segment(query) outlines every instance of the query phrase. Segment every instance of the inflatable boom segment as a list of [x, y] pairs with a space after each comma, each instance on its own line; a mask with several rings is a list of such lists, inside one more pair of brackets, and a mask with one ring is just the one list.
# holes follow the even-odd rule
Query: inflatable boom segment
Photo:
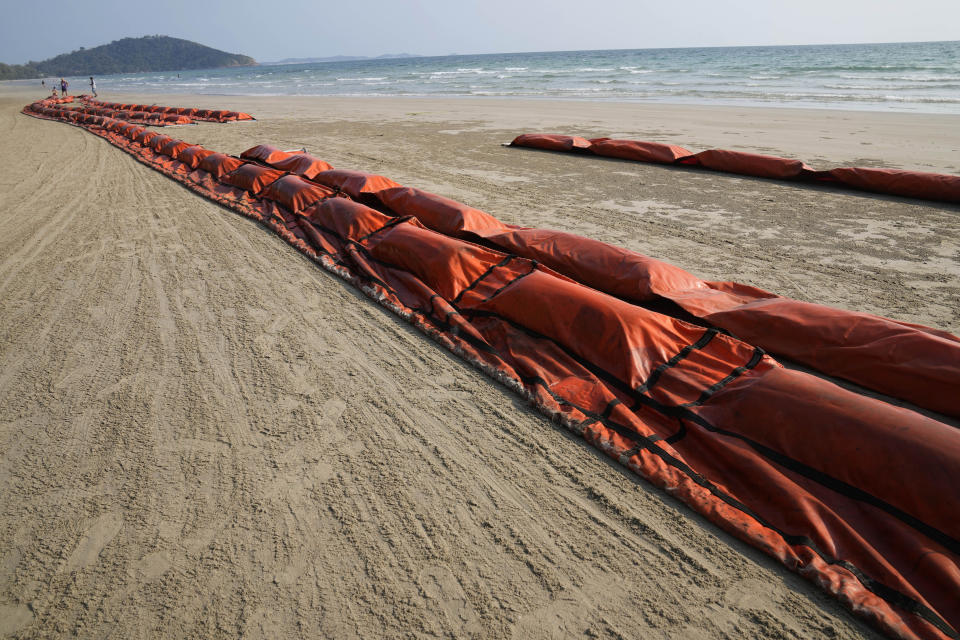
[[580, 137], [551, 134], [521, 134], [507, 146], [536, 148], [545, 150], [575, 152], [651, 163], [685, 165], [729, 173], [770, 179], [825, 182], [860, 190], [928, 200], [960, 203], [960, 176], [923, 172], [855, 167], [817, 171], [798, 160], [727, 150], [715, 149], [694, 153], [681, 147], [659, 143], [601, 138], [588, 140]]
[[[707, 283], [664, 263], [581, 238], [583, 250], [563, 245], [576, 238], [510, 226], [477, 209], [370, 174], [330, 168], [322, 160], [261, 145], [235, 158], [106, 118], [97, 123], [79, 122], [69, 110], [33, 105], [30, 114], [83, 127], [201, 195], [264, 224], [323, 267], [341, 277], [622, 464], [683, 501], [729, 533], [757, 547], [836, 596], [853, 611], [895, 638], [958, 638], [960, 579], [960, 430], [945, 422], [850, 391], [824, 379], [785, 368], [761, 348], [711, 325], [700, 326], [648, 309], [637, 302], [684, 290], [703, 307], [713, 295], [748, 296], [731, 283]], [[892, 323], [911, 331], [956, 343], [948, 334]], [[602, 271], [617, 276], [602, 287]]]
[[[255, 120], [251, 115], [237, 111], [216, 110], [107, 102], [95, 100], [83, 94], [80, 98], [81, 106], [70, 111], [87, 116], [104, 117], [149, 126], [166, 126], [192, 124], [197, 121], [224, 122]], [[60, 104], [74, 102], [73, 95], [60, 99], [44, 99], [27, 108], [32, 110], [31, 114], [42, 113], [41, 109], [55, 107]], [[77, 121], [83, 124], [100, 124], [100, 121], [93, 118], [81, 118]], [[78, 116], [67, 116], [74, 119]]]
[[86, 96], [82, 96], [83, 103], [92, 107], [110, 109], [120, 115], [114, 116], [123, 119], [129, 119], [123, 114], [132, 113], [151, 113], [160, 116], [188, 118], [192, 121], [226, 122], [239, 121], [249, 121], [254, 119], [250, 114], [234, 111], [175, 107], [152, 105], [130, 104], [100, 101]]
[[85, 114], [104, 116], [150, 126], [160, 126], [192, 124], [194, 120], [184, 115], [149, 112], [145, 111], [127, 110], [122, 111], [113, 109], [89, 106], [83, 106], [76, 110]]

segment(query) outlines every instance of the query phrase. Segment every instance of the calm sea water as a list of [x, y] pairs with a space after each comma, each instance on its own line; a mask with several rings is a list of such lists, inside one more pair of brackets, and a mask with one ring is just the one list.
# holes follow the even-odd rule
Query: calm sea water
[[473, 55], [266, 66], [212, 70], [106, 76], [98, 79], [102, 94], [114, 89], [141, 92], [174, 92], [231, 95], [421, 96], [477, 96], [774, 106], [960, 113], [960, 42], [932, 43], [622, 50]]

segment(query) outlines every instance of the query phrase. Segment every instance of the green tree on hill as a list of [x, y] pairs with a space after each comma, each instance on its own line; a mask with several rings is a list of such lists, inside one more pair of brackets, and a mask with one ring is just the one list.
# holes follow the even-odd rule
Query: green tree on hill
[[36, 63], [31, 62], [25, 65], [8, 65], [0, 62], [0, 80], [24, 79], [29, 78], [39, 78], [39, 72], [36, 67]]
[[25, 65], [8, 65], [0, 63], [0, 79], [36, 78], [51, 76], [101, 75], [134, 72], [151, 72], [253, 65], [255, 61], [249, 56], [224, 52], [186, 40], [159, 35], [136, 38], [126, 38], [114, 41], [109, 44], [87, 49], [83, 48], [40, 62], [31, 61]]

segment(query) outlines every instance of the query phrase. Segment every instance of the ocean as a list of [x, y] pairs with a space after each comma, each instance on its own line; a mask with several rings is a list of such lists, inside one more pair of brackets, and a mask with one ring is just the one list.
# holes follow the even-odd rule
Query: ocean
[[[940, 113], [960, 113], [960, 42], [612, 50], [446, 56], [335, 62], [105, 76], [97, 78], [101, 92], [108, 95], [111, 90], [232, 95], [412, 96], [476, 96], [754, 106], [770, 106]], [[72, 85], [80, 90], [84, 85], [80, 78]]]

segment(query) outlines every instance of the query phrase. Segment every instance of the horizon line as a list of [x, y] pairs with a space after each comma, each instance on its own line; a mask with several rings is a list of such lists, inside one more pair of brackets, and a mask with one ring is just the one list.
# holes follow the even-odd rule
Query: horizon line
[[[753, 48], [778, 47], [802, 47], [868, 45], [911, 44], [960, 43], [960, 39], [952, 40], [887, 41], [879, 42], [845, 42], [790, 44], [711, 45], [695, 45], [668, 47], [646, 47], [624, 48], [594, 49], [567, 49], [545, 50], [507, 51], [480, 53], [476, 52], [437, 54], [408, 54], [403, 57], [434, 58], [469, 56], [532, 54], [545, 53], [563, 53], [605, 51], [645, 51], [691, 49]], [[293, 56], [276, 60], [256, 61], [257, 65], [290, 60], [316, 58], [355, 58], [372, 60], [398, 54], [385, 54], [371, 55], [331, 54], [333, 55]]]

